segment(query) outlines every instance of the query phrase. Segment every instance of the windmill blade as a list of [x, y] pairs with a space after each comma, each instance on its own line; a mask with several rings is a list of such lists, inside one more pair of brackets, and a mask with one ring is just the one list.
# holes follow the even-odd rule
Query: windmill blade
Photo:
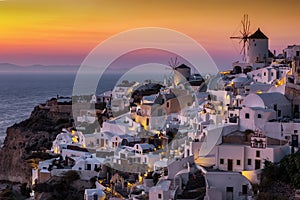
[[248, 40], [250, 32], [250, 22], [249, 18], [247, 14], [244, 14], [242, 20], [241, 19], [241, 24], [242, 26], [240, 31], [238, 32], [242, 35], [240, 36], [233, 36], [229, 38], [232, 39], [239, 39], [239, 46], [243, 42], [240, 54], [244, 55], [243, 56], [243, 60], [245, 60], [246, 56], [247, 49], [247, 45], [249, 41]]
[[244, 39], [243, 46], [241, 52], [241, 53], [243, 56], [243, 60], [246, 61], [246, 43], [247, 39], [246, 42]]
[[250, 32], [249, 33], [250, 25], [250, 19], [249, 21], [247, 16], [247, 19], [245, 31], [246, 35], [248, 36]]
[[234, 36], [230, 37], [230, 39], [243, 39], [243, 37], [237, 36]]

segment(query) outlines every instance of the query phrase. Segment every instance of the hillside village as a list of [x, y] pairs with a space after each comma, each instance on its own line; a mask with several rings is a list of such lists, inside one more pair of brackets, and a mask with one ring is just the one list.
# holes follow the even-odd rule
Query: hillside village
[[[149, 81], [142, 83], [124, 81], [120, 83], [111, 91], [85, 98], [73, 98], [73, 107], [75, 103], [74, 127], [64, 128], [54, 141], [51, 150], [45, 150], [55, 156], [51, 160], [40, 161], [32, 170], [32, 181], [33, 187], [71, 171], [79, 174], [79, 179], [94, 182], [94, 188], [85, 190], [84, 196], [85, 200], [104, 199], [147, 199], [151, 200], [168, 199], [203, 199], [208, 200], [229, 199], [255, 199], [258, 193], [254, 186], [260, 183], [262, 170], [265, 166], [265, 162], [278, 163], [286, 156], [297, 152], [299, 144], [300, 120], [300, 45], [289, 45], [280, 54], [272, 53], [269, 49], [269, 38], [258, 28], [249, 38], [249, 44], [245, 61], [233, 63], [232, 70], [221, 72], [217, 76], [204, 75], [199, 72], [192, 73], [191, 67], [183, 64], [175, 68], [173, 77], [167, 78], [162, 82]], [[69, 99], [57, 97], [40, 106], [40, 109], [48, 109], [54, 112], [70, 112], [72, 105]], [[297, 193], [292, 194], [296, 199]]]

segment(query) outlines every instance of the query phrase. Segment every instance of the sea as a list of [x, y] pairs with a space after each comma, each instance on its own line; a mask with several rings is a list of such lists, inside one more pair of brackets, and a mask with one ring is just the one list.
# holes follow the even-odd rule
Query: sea
[[[68, 97], [72, 95], [74, 81], [76, 76], [75, 74], [0, 74], [0, 145], [2, 141], [3, 143], [6, 133], [6, 129], [16, 123], [18, 123], [28, 118], [33, 110], [34, 107], [41, 103], [45, 103], [49, 99], [58, 95]], [[110, 90], [113, 88], [112, 81], [112, 77], [103, 77], [106, 79], [105, 84], [101, 85], [101, 90], [104, 91]]]
[[[47, 74], [43, 73], [41, 74], [0, 74], [0, 147], [5, 138], [7, 128], [28, 118], [33, 110], [38, 104], [45, 103], [47, 100], [57, 96], [72, 97], [73, 85], [77, 74]], [[152, 77], [144, 74], [133, 74], [120, 78], [120, 76], [115, 74], [108, 74], [101, 77], [101, 80], [98, 85], [96, 93], [100, 94], [106, 91], [112, 90], [115, 85], [123, 80], [136, 81], [142, 82], [147, 78], [156, 78], [159, 76], [161, 81], [163, 77], [160, 71], [159, 74], [152, 73]]]

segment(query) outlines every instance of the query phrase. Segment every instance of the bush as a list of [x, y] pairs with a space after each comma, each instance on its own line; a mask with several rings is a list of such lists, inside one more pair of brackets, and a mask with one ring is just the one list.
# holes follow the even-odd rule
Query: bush
[[[270, 185], [275, 182], [281, 182], [286, 184], [290, 184], [294, 188], [300, 188], [300, 153], [299, 151], [294, 154], [289, 155], [284, 157], [278, 164], [271, 163], [270, 161], [265, 161], [265, 166], [263, 170], [262, 171], [261, 178], [262, 176], [261, 182], [259, 186], [261, 192], [269, 191], [267, 190], [270, 189]], [[260, 195], [264, 200], [264, 195], [271, 195], [267, 193], [265, 193]]]
[[30, 196], [31, 189], [28, 187], [27, 188], [27, 183], [23, 183], [20, 187], [20, 191], [23, 196], [29, 198]]
[[12, 191], [13, 190], [7, 189], [5, 189], [1, 191], [0, 194], [0, 199], [11, 200], [16, 200], [16, 199]]
[[76, 180], [80, 179], [80, 176], [77, 171], [72, 170], [68, 170], [70, 171], [65, 172], [63, 176], [63, 178], [66, 182], [70, 183]]

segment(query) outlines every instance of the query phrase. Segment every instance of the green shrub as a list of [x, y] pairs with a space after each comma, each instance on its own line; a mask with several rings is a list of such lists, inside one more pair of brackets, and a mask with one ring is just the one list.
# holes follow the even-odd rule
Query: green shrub
[[63, 178], [66, 182], [70, 183], [76, 180], [80, 179], [80, 176], [77, 171], [72, 170], [68, 170], [70, 171], [65, 172], [63, 176]]

